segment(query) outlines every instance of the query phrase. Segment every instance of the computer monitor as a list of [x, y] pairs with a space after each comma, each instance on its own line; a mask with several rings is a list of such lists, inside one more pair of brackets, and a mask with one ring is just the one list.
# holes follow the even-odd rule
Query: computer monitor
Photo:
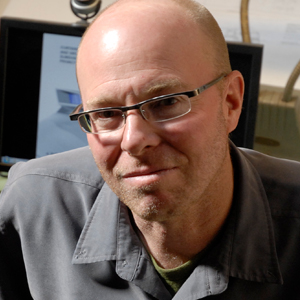
[[[71, 24], [64, 24], [20, 19], [5, 17], [1, 19], [0, 48], [0, 171], [8, 170], [13, 163], [22, 160], [26, 160], [87, 145], [86, 137], [76, 122], [70, 122], [68, 116], [71, 110], [81, 101], [75, 75], [75, 63], [77, 48], [85, 28]], [[239, 146], [252, 148], [253, 144], [261, 64], [262, 46], [228, 43], [229, 51], [233, 69], [239, 69], [245, 77], [246, 87], [243, 112], [238, 126], [231, 136], [234, 143]]]
[[80, 129], [76, 122], [70, 122], [68, 114], [81, 102], [75, 74], [75, 63], [78, 46], [85, 27], [75, 26], [64, 24], [7, 18], [2, 18], [0, 24], [1, 28], [0, 37], [0, 118], [1, 122], [0, 143], [0, 155], [1, 159], [0, 170], [7, 169], [14, 163], [20, 160], [26, 160], [71, 149], [82, 146], [87, 145], [86, 135]]
[[262, 63], [263, 49], [263, 45], [232, 42], [227, 42], [232, 70], [239, 70], [243, 75], [245, 83], [245, 87], [243, 107], [239, 122], [237, 127], [230, 135], [231, 140], [238, 146], [252, 149], [254, 144], [255, 128], [256, 118], [258, 105], [259, 91], [261, 69]]

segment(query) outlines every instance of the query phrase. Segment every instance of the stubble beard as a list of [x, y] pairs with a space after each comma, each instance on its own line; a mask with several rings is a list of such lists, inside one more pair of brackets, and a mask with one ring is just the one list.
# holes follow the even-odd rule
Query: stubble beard
[[[105, 180], [110, 187], [124, 204], [131, 210], [133, 214], [145, 220], [151, 221], [158, 220], [161, 213], [162, 206], [164, 206], [166, 199], [160, 195], [160, 190], [164, 189], [159, 182], [150, 184], [142, 187], [132, 188], [127, 187], [119, 176], [115, 176], [113, 180], [108, 179], [108, 181]], [[173, 212], [169, 212], [170, 215]]]
[[[214, 180], [218, 180], [220, 177], [218, 173], [222, 169], [225, 158], [226, 146], [228, 149], [228, 137], [226, 137], [226, 142], [224, 135], [226, 135], [225, 130], [226, 120], [225, 120], [220, 107], [218, 123], [214, 139], [218, 141], [214, 145], [210, 150], [212, 152], [209, 159], [213, 163], [207, 172], [212, 173], [208, 176], [212, 179], [204, 184], [206, 174], [202, 174], [198, 184], [202, 185], [200, 191], [196, 187], [196, 193], [193, 190], [197, 184], [194, 179], [188, 180], [185, 178], [185, 188], [182, 184], [172, 187], [165, 187], [159, 182], [153, 183], [146, 186], [133, 188], [128, 187], [124, 182], [120, 172], [116, 170], [112, 172], [107, 172], [105, 167], [98, 165], [98, 167], [105, 181], [124, 204], [136, 215], [145, 220], [152, 221], [157, 221], [161, 220], [167, 216], [172, 216], [176, 213], [170, 203], [176, 203], [179, 201], [186, 201], [187, 197], [192, 198], [191, 202], [195, 203], [196, 202], [203, 197], [202, 202], [210, 202], [210, 193], [214, 188]], [[174, 160], [178, 159], [174, 156], [172, 156], [167, 159]], [[194, 185], [190, 187], [189, 182], [194, 181]], [[214, 164], [214, 160], [216, 160], [217, 164]], [[161, 213], [163, 209], [165, 213]], [[156, 159], [162, 159], [157, 157]]]

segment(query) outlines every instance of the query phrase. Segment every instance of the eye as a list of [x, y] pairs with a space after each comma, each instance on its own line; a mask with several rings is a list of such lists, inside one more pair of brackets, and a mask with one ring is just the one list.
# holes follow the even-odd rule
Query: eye
[[170, 106], [176, 104], [178, 101], [178, 99], [174, 97], [169, 97], [171, 98], [164, 99], [160, 101], [159, 105], [164, 106]]
[[144, 118], [150, 121], [160, 122], [176, 118], [183, 115], [190, 111], [190, 105], [189, 98], [185, 95], [179, 94], [181, 95], [172, 96], [146, 103], [142, 108], [142, 111]]
[[103, 110], [105, 111], [96, 112], [92, 115], [92, 119], [94, 120], [105, 119], [109, 119], [118, 117], [122, 116], [122, 112], [118, 110]]
[[115, 130], [123, 126], [125, 124], [124, 120], [123, 113], [121, 110], [115, 109], [106, 109], [108, 110], [103, 110], [97, 111], [90, 113], [90, 117], [92, 122], [90, 122], [91, 132], [111, 131]]
[[165, 108], [169, 108], [171, 106], [175, 105], [178, 101], [179, 100], [175, 97], [169, 97], [171, 98], [167, 98], [150, 103], [149, 102], [148, 108], [151, 110], [160, 110]]

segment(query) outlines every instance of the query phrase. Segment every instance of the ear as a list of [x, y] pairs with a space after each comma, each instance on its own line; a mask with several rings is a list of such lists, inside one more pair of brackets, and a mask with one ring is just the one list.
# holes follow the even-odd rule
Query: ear
[[234, 130], [237, 126], [242, 109], [244, 90], [244, 82], [242, 74], [238, 71], [233, 71], [225, 77], [227, 81], [225, 85], [224, 92], [223, 97], [224, 95], [224, 103], [223, 107], [224, 111], [224, 115], [227, 121], [227, 128], [228, 134]]

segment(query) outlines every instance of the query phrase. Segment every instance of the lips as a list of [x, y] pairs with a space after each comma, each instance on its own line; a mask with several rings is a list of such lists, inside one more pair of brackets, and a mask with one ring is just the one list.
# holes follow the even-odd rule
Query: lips
[[177, 168], [160, 168], [152, 169], [154, 168], [148, 169], [147, 167], [147, 169], [132, 171], [134, 172], [127, 172], [120, 177], [120, 178], [131, 185], [143, 186], [156, 183], [163, 179], [166, 176], [174, 170]]
[[130, 172], [125, 173], [122, 177], [123, 178], [130, 178], [135, 177], [148, 176], [160, 173], [161, 172], [168, 170], [169, 169], [158, 169], [156, 170], [145, 170]]

